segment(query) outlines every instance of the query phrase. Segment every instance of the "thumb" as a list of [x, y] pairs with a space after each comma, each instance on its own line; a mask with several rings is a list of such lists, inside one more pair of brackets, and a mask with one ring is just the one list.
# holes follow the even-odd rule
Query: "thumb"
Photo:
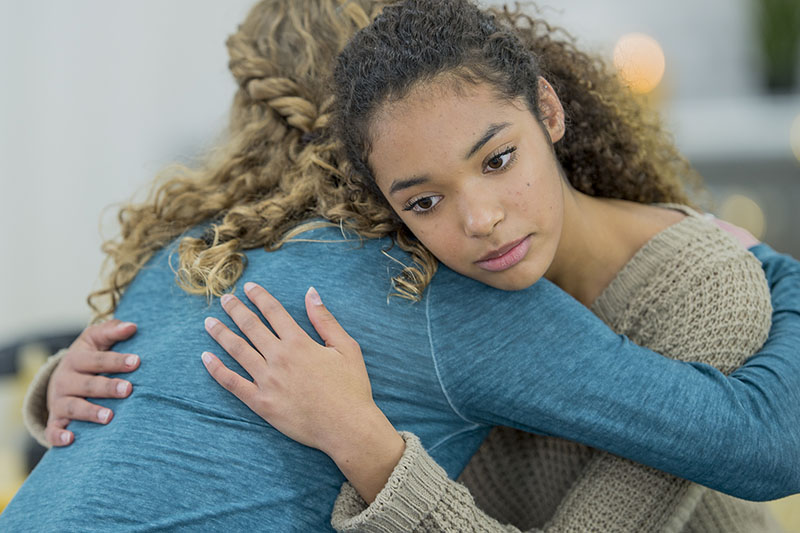
[[84, 330], [81, 336], [86, 344], [98, 351], [105, 351], [109, 349], [117, 342], [129, 338], [136, 332], [137, 328], [136, 324], [129, 322], [123, 322], [117, 319], [113, 319], [103, 323], [90, 326]]
[[318, 293], [314, 287], [310, 287], [306, 293], [305, 302], [307, 314], [311, 322], [315, 329], [327, 346], [332, 347], [342, 346], [346, 342], [353, 342], [352, 338], [346, 332], [322, 302]]

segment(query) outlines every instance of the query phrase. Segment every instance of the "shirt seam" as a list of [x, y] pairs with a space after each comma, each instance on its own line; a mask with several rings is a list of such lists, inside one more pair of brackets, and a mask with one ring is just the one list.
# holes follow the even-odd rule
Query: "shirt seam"
[[[425, 302], [425, 314], [430, 354], [437, 380], [443, 395], [452, 411], [460, 418], [466, 422], [474, 425], [474, 427], [479, 427], [483, 425], [466, 418], [455, 405], [443, 382], [434, 346], [432, 335], [432, 324], [430, 311], [432, 288], [429, 284], [427, 291]], [[453, 436], [451, 435], [442, 440], [439, 444]], [[453, 435], [464, 431], [460, 430]]]

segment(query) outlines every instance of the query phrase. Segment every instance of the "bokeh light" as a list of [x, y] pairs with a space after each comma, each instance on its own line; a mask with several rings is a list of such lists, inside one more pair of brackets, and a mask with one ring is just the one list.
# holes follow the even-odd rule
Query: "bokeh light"
[[756, 201], [749, 197], [742, 194], [732, 194], [725, 199], [721, 206], [719, 213], [720, 218], [745, 229], [754, 235], [757, 239], [763, 240], [766, 230], [766, 219], [762, 208]]
[[790, 142], [792, 150], [796, 158], [800, 161], [800, 114], [794, 120], [791, 127], [790, 134]]
[[632, 33], [622, 36], [616, 43], [613, 53], [613, 63], [623, 81], [636, 93], [645, 94], [650, 92], [658, 86], [662, 79], [665, 71], [665, 58], [662, 48], [654, 38], [642, 33]]

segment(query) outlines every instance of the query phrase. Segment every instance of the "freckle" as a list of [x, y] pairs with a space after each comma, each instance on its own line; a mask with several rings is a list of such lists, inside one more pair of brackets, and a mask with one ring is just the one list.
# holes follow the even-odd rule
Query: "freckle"
[[530, 186], [530, 182], [527, 182], [526, 184], [529, 188]]

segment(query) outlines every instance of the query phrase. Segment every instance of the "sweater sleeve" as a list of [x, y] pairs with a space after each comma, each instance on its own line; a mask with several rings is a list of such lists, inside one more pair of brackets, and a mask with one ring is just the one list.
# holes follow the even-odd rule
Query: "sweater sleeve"
[[23, 402], [23, 421], [27, 430], [38, 443], [47, 448], [51, 447], [45, 436], [45, 429], [48, 417], [47, 402], [47, 390], [50, 378], [55, 369], [67, 351], [67, 349], [62, 349], [50, 357], [38, 371], [34, 377], [25, 395]]
[[431, 458], [415, 435], [407, 432], [400, 432], [406, 443], [406, 449], [386, 484], [373, 503], [368, 506], [351, 484], [345, 482], [334, 506], [331, 523], [336, 530], [345, 533], [453, 532], [520, 532], [516, 527], [502, 524], [483, 512], [476, 506], [468, 489], [459, 483], [448, 478], [446, 472]]

